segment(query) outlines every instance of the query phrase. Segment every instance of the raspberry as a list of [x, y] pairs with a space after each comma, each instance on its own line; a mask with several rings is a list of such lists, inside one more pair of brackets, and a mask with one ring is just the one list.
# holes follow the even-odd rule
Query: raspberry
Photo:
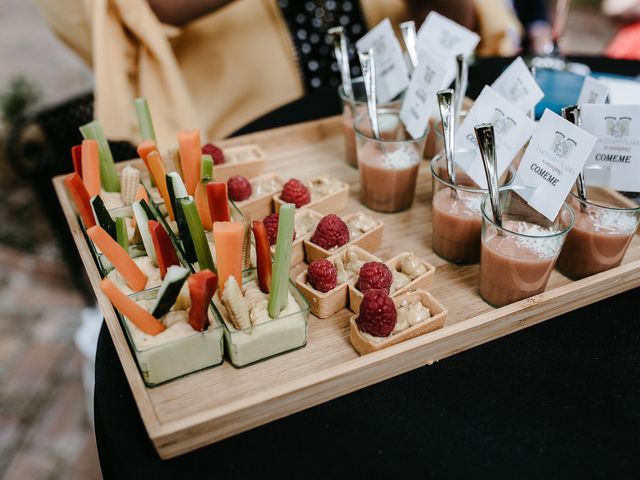
[[318, 260], [312, 261], [308, 268], [308, 278], [309, 282], [313, 288], [321, 292], [327, 292], [336, 287], [337, 281], [337, 272], [336, 268], [332, 262], [323, 258], [322, 260]]
[[356, 322], [360, 330], [371, 335], [378, 337], [388, 337], [393, 331], [397, 322], [397, 312], [393, 301], [385, 290], [378, 289], [371, 289], [365, 294], [360, 306], [359, 315]]
[[223, 151], [218, 147], [210, 143], [206, 143], [202, 148], [202, 154], [206, 154], [211, 155], [214, 162], [214, 165], [223, 164], [225, 163], [225, 159]]
[[296, 208], [298, 208], [311, 202], [311, 197], [308, 189], [297, 179], [291, 179], [284, 184], [280, 197], [282, 201], [295, 204]]
[[[270, 245], [274, 245], [276, 243], [278, 226], [279, 214], [275, 213], [264, 218], [263, 221], [266, 230]], [[296, 238], [296, 233], [294, 229], [293, 240], [297, 239]]]
[[251, 196], [252, 192], [252, 188], [251, 184], [248, 179], [239, 175], [235, 175], [230, 177], [227, 181], [228, 195], [231, 200], [236, 201], [242, 201], [247, 199]]
[[344, 221], [334, 214], [330, 214], [322, 218], [318, 224], [314, 233], [310, 240], [313, 243], [327, 250], [344, 245], [349, 242], [349, 230]]
[[392, 273], [388, 267], [382, 262], [367, 262], [361, 267], [358, 279], [356, 283], [356, 287], [360, 292], [365, 293], [372, 289], [380, 289], [389, 293], [393, 278]]

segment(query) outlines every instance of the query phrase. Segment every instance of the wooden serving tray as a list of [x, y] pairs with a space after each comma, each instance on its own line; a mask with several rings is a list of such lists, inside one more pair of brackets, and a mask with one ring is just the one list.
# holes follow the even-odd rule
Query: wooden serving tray
[[[322, 321], [310, 316], [307, 347], [240, 370], [227, 363], [151, 389], [145, 387], [113, 308], [98, 288], [99, 274], [64, 187], [62, 175], [54, 179], [55, 188], [96, 294], [148, 434], [162, 458], [170, 458], [324, 402], [457, 353], [640, 285], [640, 239], [633, 239], [623, 265], [614, 269], [573, 283], [556, 271], [552, 273], [547, 292], [496, 310], [482, 301], [477, 292], [479, 265], [457, 266], [440, 259], [431, 251], [431, 181], [428, 162], [420, 170], [414, 208], [399, 214], [371, 214], [385, 223], [382, 247], [374, 254], [387, 259], [402, 251], [411, 251], [438, 268], [431, 293], [449, 312], [444, 328], [364, 356], [359, 355], [349, 342], [349, 311], [345, 309]], [[306, 178], [328, 172], [351, 185], [349, 202], [344, 214], [366, 209], [358, 203], [358, 171], [347, 166], [344, 159], [342, 128], [339, 117], [331, 118], [257, 133], [221, 142], [226, 147], [254, 143], [260, 145], [268, 159], [265, 171], [279, 172], [288, 177]], [[303, 266], [291, 270], [291, 276], [294, 280]]]

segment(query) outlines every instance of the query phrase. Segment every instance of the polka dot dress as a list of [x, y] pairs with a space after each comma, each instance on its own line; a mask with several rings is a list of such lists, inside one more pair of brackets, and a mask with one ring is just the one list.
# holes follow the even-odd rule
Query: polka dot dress
[[355, 0], [338, 1], [334, 0], [278, 0], [278, 5], [287, 24], [294, 46], [298, 64], [306, 92], [310, 92], [323, 87], [336, 87], [341, 83], [339, 71], [333, 52], [332, 37], [326, 32], [331, 28], [339, 25], [344, 27], [345, 33], [349, 41], [349, 55], [352, 77], [360, 76], [360, 68], [355, 48], [355, 42], [366, 32], [364, 17], [359, 1]]

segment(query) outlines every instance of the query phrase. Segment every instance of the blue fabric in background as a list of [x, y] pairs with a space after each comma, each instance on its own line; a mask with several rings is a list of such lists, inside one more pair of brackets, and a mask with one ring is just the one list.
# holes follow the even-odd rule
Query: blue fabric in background
[[[584, 76], [566, 71], [559, 71], [548, 69], [538, 69], [536, 72], [536, 80], [539, 85], [545, 94], [543, 98], [536, 107], [536, 119], [540, 118], [547, 107], [559, 115], [562, 107], [569, 105], [576, 104], [585, 78]], [[601, 77], [606, 77], [623, 79], [628, 80], [634, 80], [633, 77], [597, 72], [592, 72], [592, 76], [596, 78]]]

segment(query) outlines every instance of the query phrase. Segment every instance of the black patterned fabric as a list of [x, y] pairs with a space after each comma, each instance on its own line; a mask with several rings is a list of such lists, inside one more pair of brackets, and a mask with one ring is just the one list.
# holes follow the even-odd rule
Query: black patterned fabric
[[339, 70], [333, 54], [332, 41], [327, 32], [330, 28], [340, 25], [344, 27], [346, 36], [349, 40], [349, 55], [351, 67], [351, 73], [353, 77], [360, 75], [360, 66], [356, 58], [355, 43], [366, 31], [366, 24], [359, 0], [278, 0], [278, 5], [288, 27], [294, 47], [301, 76], [306, 92], [311, 92], [322, 87], [336, 87], [341, 83]]

